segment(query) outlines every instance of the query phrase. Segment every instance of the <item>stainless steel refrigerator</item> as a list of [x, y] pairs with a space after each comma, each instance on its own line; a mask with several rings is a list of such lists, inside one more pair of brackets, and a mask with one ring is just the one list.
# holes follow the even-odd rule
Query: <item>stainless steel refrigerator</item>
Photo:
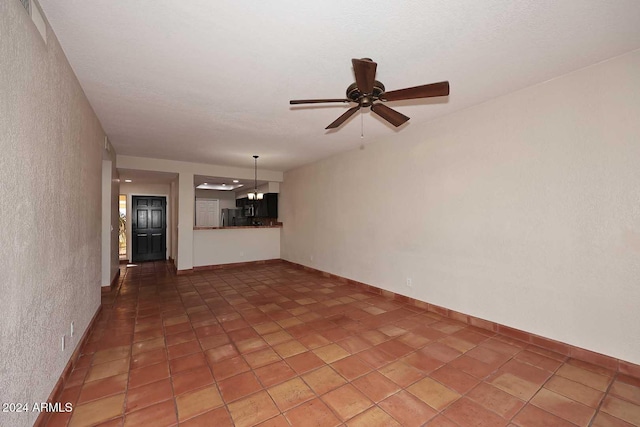
[[221, 210], [221, 215], [220, 224], [222, 227], [235, 226], [243, 226], [248, 225], [248, 219], [244, 215], [243, 208], [225, 208]]

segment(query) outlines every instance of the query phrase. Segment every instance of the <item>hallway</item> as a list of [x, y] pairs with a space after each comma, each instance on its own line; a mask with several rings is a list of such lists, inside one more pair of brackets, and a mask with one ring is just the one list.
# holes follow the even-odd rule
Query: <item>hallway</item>
[[119, 289], [104, 297], [102, 311], [59, 400], [75, 405], [72, 413], [54, 414], [48, 426], [253, 426], [396, 426], [640, 426], [640, 379], [629, 377], [418, 309], [297, 268], [282, 262], [175, 276], [166, 262], [153, 262], [122, 269]]

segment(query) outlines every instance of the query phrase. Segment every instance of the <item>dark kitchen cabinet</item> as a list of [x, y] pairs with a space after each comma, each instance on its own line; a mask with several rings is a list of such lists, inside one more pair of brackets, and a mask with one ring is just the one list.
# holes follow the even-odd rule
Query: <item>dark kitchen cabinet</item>
[[247, 203], [253, 203], [255, 207], [255, 216], [263, 218], [278, 218], [278, 193], [265, 193], [263, 200], [251, 201]]
[[244, 198], [236, 199], [236, 207], [240, 208], [244, 208], [249, 202], [249, 201], [247, 197]]
[[265, 193], [263, 200], [250, 200], [247, 198], [236, 199], [236, 207], [243, 208], [243, 209], [247, 206], [254, 205], [254, 216], [261, 218], [278, 218], [278, 193]]
[[264, 199], [260, 202], [263, 202], [263, 206], [261, 210], [263, 212], [267, 212], [262, 216], [269, 218], [278, 218], [278, 193], [266, 193]]
[[236, 199], [236, 206], [237, 208], [241, 208], [243, 213], [243, 216], [250, 217], [254, 217], [256, 216], [255, 211], [256, 206], [256, 202], [248, 199], [247, 197], [239, 199]]

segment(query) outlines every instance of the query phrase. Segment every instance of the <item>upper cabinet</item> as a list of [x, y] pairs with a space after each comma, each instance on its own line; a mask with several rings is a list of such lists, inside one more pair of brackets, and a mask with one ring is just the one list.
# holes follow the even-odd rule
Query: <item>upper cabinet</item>
[[244, 208], [248, 205], [254, 205], [254, 216], [262, 218], [278, 218], [278, 193], [265, 193], [263, 200], [250, 200], [247, 198], [236, 199], [236, 206]]
[[244, 208], [244, 207], [248, 202], [248, 198], [246, 197], [244, 198], [236, 199], [236, 207], [240, 208]]
[[260, 217], [273, 218], [278, 218], [278, 193], [268, 193], [264, 195], [263, 200], [259, 200], [257, 205], [257, 209], [256, 216]]

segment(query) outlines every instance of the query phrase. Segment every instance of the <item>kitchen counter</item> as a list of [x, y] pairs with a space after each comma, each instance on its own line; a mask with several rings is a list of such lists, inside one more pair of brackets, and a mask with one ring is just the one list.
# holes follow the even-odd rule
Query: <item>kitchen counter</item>
[[194, 227], [194, 230], [207, 230], [228, 229], [245, 229], [266, 228], [282, 228], [282, 223], [278, 223], [280, 224], [271, 225], [253, 226], [235, 226], [213, 227]]

